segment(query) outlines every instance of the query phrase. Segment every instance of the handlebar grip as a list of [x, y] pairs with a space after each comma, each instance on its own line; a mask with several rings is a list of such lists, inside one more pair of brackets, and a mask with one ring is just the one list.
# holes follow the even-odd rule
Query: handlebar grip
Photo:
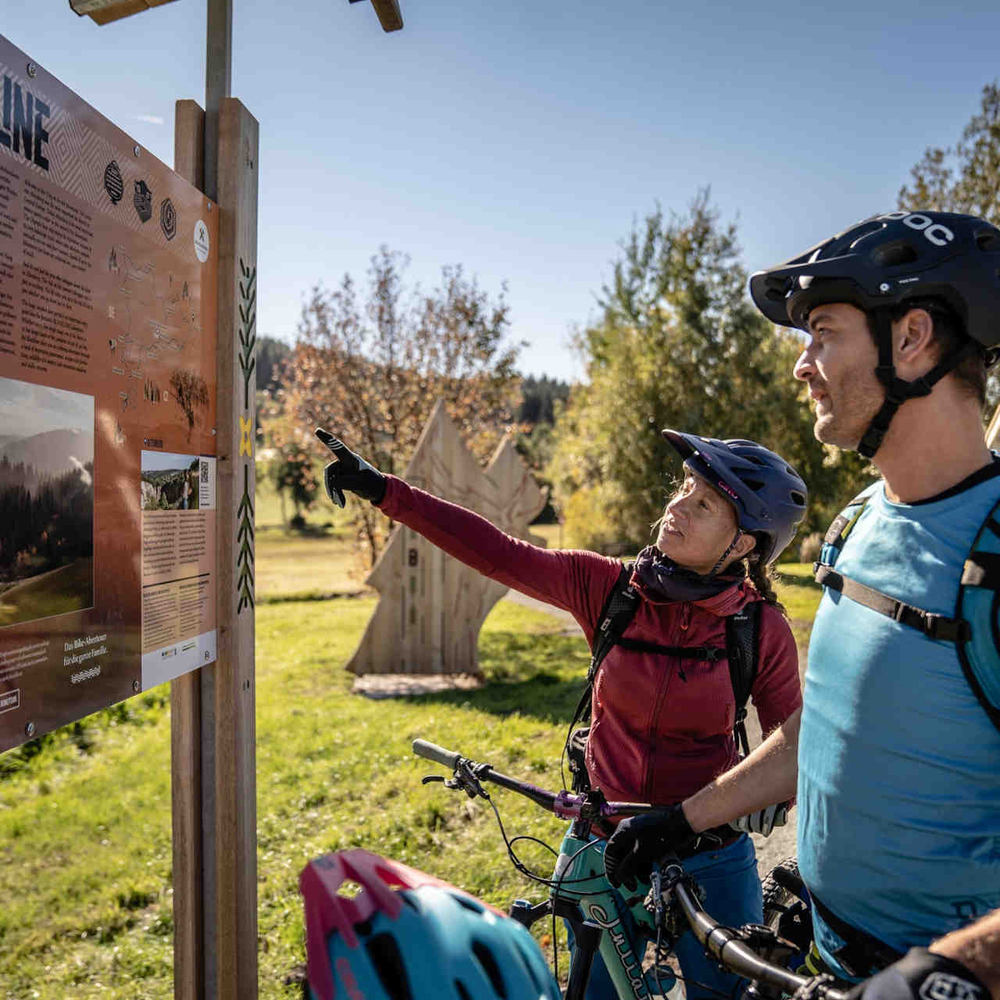
[[461, 758], [459, 753], [447, 750], [437, 745], [421, 739], [415, 739], [412, 744], [412, 750], [417, 755], [440, 764], [453, 770]]

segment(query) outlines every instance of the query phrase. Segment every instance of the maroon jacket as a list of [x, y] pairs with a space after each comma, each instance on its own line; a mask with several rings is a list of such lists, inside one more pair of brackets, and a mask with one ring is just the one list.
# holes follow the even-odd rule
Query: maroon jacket
[[[650, 802], [663, 805], [680, 801], [735, 764], [738, 756], [732, 733], [736, 705], [727, 661], [703, 662], [628, 650], [615, 645], [602, 662], [593, 691], [591, 729], [587, 747], [587, 765], [591, 781], [609, 800]], [[416, 531], [443, 550], [491, 579], [573, 613], [591, 646], [597, 621], [608, 594], [620, 575], [620, 561], [588, 551], [543, 549], [504, 533], [478, 514], [430, 495], [390, 475], [380, 508], [385, 514]], [[624, 636], [667, 646], [725, 646], [725, 618], [760, 596], [744, 581], [709, 599], [693, 602], [658, 602], [645, 596]], [[788, 718], [801, 704], [796, 645], [787, 622], [775, 608], [766, 604], [761, 615], [758, 668], [751, 695], [765, 733]]]

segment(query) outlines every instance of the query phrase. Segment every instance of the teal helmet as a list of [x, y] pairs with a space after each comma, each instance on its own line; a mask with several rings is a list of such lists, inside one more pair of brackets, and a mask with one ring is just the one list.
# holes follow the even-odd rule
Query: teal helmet
[[[312, 1000], [363, 997], [369, 1000], [559, 1000], [560, 992], [535, 941], [524, 926], [461, 890], [419, 871], [359, 848], [330, 854], [310, 862], [303, 871], [299, 885], [304, 898], [307, 946], [307, 973]], [[361, 885], [363, 891], [350, 898], [336, 892], [346, 879]]]

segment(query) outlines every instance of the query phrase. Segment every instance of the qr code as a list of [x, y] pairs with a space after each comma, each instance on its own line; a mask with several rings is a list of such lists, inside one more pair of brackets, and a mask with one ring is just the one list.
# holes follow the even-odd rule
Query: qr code
[[207, 486], [209, 482], [209, 464], [206, 460], [202, 459], [200, 461], [200, 483]]

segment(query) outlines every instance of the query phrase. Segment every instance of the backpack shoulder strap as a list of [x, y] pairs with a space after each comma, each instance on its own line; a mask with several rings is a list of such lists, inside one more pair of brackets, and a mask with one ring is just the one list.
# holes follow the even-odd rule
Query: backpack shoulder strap
[[963, 568], [955, 615], [974, 624], [966, 641], [958, 643], [959, 660], [967, 682], [996, 729], [1000, 732], [1000, 706], [991, 702], [984, 689], [980, 678], [987, 670], [1000, 671], [1000, 633], [998, 629], [998, 616], [1000, 612], [1000, 500], [991, 510], [977, 534]]
[[589, 712], [591, 693], [596, 674], [603, 660], [632, 620], [638, 607], [639, 595], [629, 584], [633, 567], [632, 563], [622, 564], [619, 575], [608, 594], [598, 619], [593, 641], [591, 662], [588, 670], [586, 684], [571, 721], [570, 728], [579, 720], [585, 718]]
[[852, 499], [830, 524], [824, 537], [820, 558], [814, 566], [814, 573], [819, 565], [832, 565], [868, 502], [874, 487], [868, 487]]
[[632, 562], [622, 565], [618, 578], [607, 597], [595, 630], [591, 662], [588, 672], [588, 683], [592, 683], [600, 664], [627, 628], [635, 614], [639, 601], [639, 595], [629, 584], [633, 568]]
[[750, 697], [758, 666], [760, 621], [763, 601], [756, 600], [747, 604], [740, 610], [726, 619], [726, 639], [727, 657], [736, 706], [734, 725], [734, 736], [743, 757], [750, 753], [745, 724], [747, 713], [747, 703]]

